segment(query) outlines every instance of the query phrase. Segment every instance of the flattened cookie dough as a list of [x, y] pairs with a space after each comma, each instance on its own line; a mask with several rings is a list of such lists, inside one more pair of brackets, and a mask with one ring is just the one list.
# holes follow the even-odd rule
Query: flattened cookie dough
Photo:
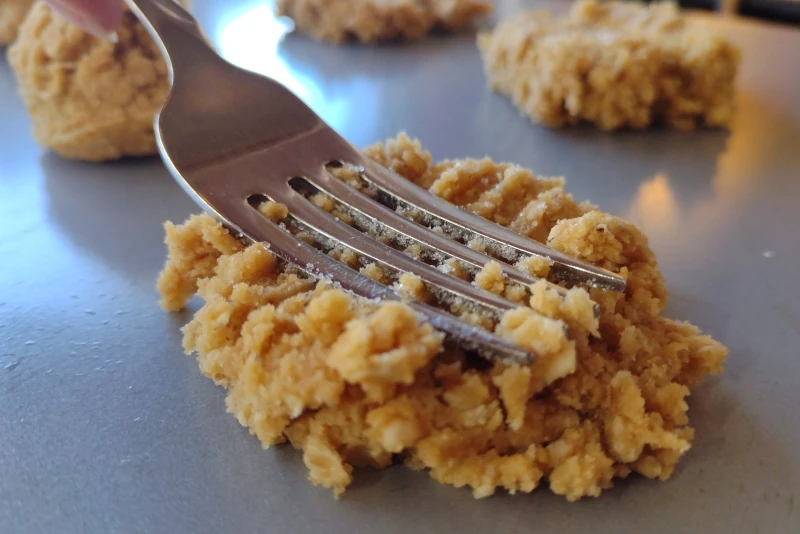
[[740, 50], [710, 29], [689, 25], [675, 4], [667, 2], [645, 5], [632, 2], [600, 2], [596, 0], [582, 0], [574, 4], [568, 17], [556, 20], [546, 12], [527, 12], [500, 24], [493, 32], [480, 35], [478, 40], [486, 74], [493, 89], [509, 96], [521, 112], [537, 122], [553, 127], [589, 122], [606, 131], [624, 127], [643, 128], [656, 122], [680, 129], [691, 129], [698, 125], [726, 127], [734, 114], [734, 82], [740, 58]]
[[480, 0], [394, 0], [390, 2], [383, 0], [277, 0], [278, 14], [292, 18], [298, 30], [318, 40], [341, 43], [352, 39], [367, 44], [376, 42], [418, 39], [436, 28], [454, 31], [469, 25], [492, 10], [492, 3]]
[[166, 97], [168, 90], [167, 69], [158, 49], [143, 27], [131, 13], [127, 13], [123, 23], [117, 30], [119, 42], [114, 44], [95, 37], [72, 25], [42, 2], [37, 2], [22, 25], [18, 39], [10, 49], [9, 58], [32, 120], [35, 140], [68, 158], [90, 161], [112, 160], [127, 156], [144, 156], [156, 153], [153, 124], [154, 115]]
[[[195, 293], [205, 302], [184, 330], [184, 350], [197, 355], [201, 371], [228, 389], [227, 409], [267, 446], [287, 441], [302, 451], [313, 482], [340, 493], [351, 483], [354, 466], [386, 467], [400, 459], [410, 468], [425, 471], [441, 483], [471, 488], [476, 499], [501, 490], [530, 493], [542, 482], [571, 501], [600, 494], [616, 478], [635, 472], [654, 479], [668, 479], [677, 461], [689, 450], [694, 433], [687, 416], [687, 396], [707, 375], [720, 373], [728, 350], [693, 326], [660, 316], [668, 295], [646, 238], [629, 222], [574, 201], [560, 179], [538, 177], [526, 169], [485, 159], [434, 162], [418, 143], [403, 136], [368, 149], [369, 156], [435, 194], [528, 237], [545, 241], [556, 249], [622, 274], [629, 281], [625, 295], [573, 287], [563, 299], [540, 282], [528, 294], [504, 280], [498, 264], [490, 261], [474, 279], [479, 286], [520, 302], [524, 306], [504, 315], [494, 330], [539, 354], [532, 366], [486, 365], [453, 348], [442, 349], [442, 336], [400, 303], [368, 303], [284, 267], [261, 245], [244, 246], [205, 214], [178, 225], [166, 224], [169, 258], [158, 282], [165, 309], [180, 310]], [[398, 280], [404, 290], [421, 296], [418, 281], [407, 275]], [[544, 275], [548, 267], [540, 262], [524, 262], [518, 267]], [[272, 204], [262, 210], [274, 220], [285, 216], [285, 208]], [[391, 282], [375, 265], [362, 268], [369, 277]], [[337, 257], [358, 268], [357, 260], [338, 250]], [[322, 209], [336, 209], [323, 198], [313, 198]], [[341, 179], [353, 178], [353, 169], [338, 169]], [[595, 315], [592, 300], [600, 306], [599, 317]]]
[[19, 27], [35, 0], [2, 0], [0, 3], [0, 46], [9, 44], [15, 40], [18, 32]]

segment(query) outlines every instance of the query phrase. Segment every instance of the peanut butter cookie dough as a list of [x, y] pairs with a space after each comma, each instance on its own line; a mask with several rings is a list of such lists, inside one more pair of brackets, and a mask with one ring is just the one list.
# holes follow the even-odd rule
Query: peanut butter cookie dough
[[[662, 481], [670, 476], [677, 461], [689, 450], [694, 431], [688, 424], [686, 397], [707, 375], [721, 372], [727, 349], [691, 325], [660, 316], [668, 294], [645, 236], [631, 223], [572, 200], [560, 178], [542, 178], [514, 165], [471, 159], [434, 163], [418, 142], [402, 136], [367, 149], [370, 157], [441, 197], [558, 250], [622, 274], [629, 281], [625, 294], [573, 287], [563, 299], [540, 282], [527, 293], [506, 283], [498, 264], [489, 260], [474, 283], [522, 303], [491, 328], [540, 355], [531, 367], [488, 364], [442, 344], [442, 335], [401, 303], [371, 304], [285, 268], [262, 245], [244, 246], [205, 214], [180, 225], [166, 224], [169, 258], [158, 282], [165, 309], [180, 310], [195, 293], [205, 301], [184, 330], [184, 350], [197, 355], [202, 372], [228, 389], [227, 408], [267, 446], [287, 441], [302, 451], [313, 482], [340, 493], [351, 483], [354, 466], [386, 467], [401, 460], [412, 469], [425, 470], [440, 483], [471, 487], [475, 497], [486, 497], [501, 488], [511, 492], [531, 492], [542, 482], [571, 501], [600, 494], [616, 478], [635, 472]], [[547, 274], [547, 263], [530, 261], [518, 266], [538, 275]], [[400, 277], [400, 289], [420, 295], [418, 279]], [[267, 204], [263, 212], [275, 220], [285, 216], [285, 207]], [[367, 275], [386, 281], [386, 274], [374, 265], [362, 268]], [[352, 169], [339, 169], [341, 179], [352, 179]], [[331, 209], [323, 198], [314, 198], [320, 207]], [[338, 257], [355, 265], [345, 252]], [[596, 316], [592, 300], [600, 306]]]
[[680, 129], [691, 129], [699, 125], [726, 127], [734, 114], [734, 82], [740, 58], [740, 50], [710, 29], [689, 26], [674, 3], [664, 2], [646, 5], [630, 2], [601, 2], [597, 0], [582, 0], [574, 4], [567, 18], [555, 19], [546, 12], [527, 12], [500, 24], [493, 32], [480, 35], [478, 40], [486, 74], [493, 89], [509, 96], [521, 112], [537, 122], [554, 128], [589, 121], [605, 131], [624, 127], [643, 128], [656, 122]]
[[18, 29], [34, 1], [35, 0], [3, 0], [0, 3], [0, 46], [9, 44], [15, 40], [18, 32]]
[[10, 50], [9, 57], [33, 123], [33, 131], [36, 141], [68, 158], [90, 161], [112, 160], [127, 156], [144, 156], [156, 153], [152, 119], [168, 93], [167, 69], [158, 49], [143, 27], [131, 13], [127, 13], [123, 23], [117, 30], [119, 42], [114, 44], [95, 37], [72, 25], [42, 2], [36, 2], [21, 27], [19, 37]]
[[436, 28], [454, 31], [469, 25], [492, 10], [492, 6], [489, 2], [478, 0], [397, 0], [390, 2], [379, 0], [278, 0], [277, 5], [279, 14], [293, 19], [298, 30], [318, 40], [341, 43], [352, 39], [367, 44], [376, 42], [418, 39]]

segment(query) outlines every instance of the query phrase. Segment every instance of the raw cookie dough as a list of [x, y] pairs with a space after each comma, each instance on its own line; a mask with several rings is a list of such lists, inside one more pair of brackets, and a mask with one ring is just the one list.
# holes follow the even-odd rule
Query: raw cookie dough
[[353, 39], [363, 43], [372, 43], [380, 41], [411, 40], [418, 39], [436, 28], [452, 31], [465, 27], [493, 10], [490, 2], [479, 0], [397, 0], [389, 2], [382, 0], [278, 0], [277, 5], [279, 14], [293, 19], [298, 30], [320, 40], [340, 43]]
[[0, 45], [5, 45], [14, 41], [17, 35], [18, 29], [24, 18], [34, 1], [35, 0], [2, 0], [0, 3]]
[[156, 153], [153, 125], [154, 115], [165, 99], [168, 91], [167, 69], [157, 47], [133, 14], [128, 13], [117, 31], [119, 42], [114, 44], [92, 36], [72, 25], [42, 2], [37, 2], [20, 28], [20, 35], [10, 50], [9, 58], [31, 117], [36, 140], [67, 158], [91, 161], [112, 160], [127, 156], [142, 156]]
[[[179, 311], [196, 292], [205, 302], [184, 330], [184, 349], [196, 353], [202, 372], [228, 389], [227, 409], [268, 447], [287, 440], [302, 451], [312, 481], [340, 493], [351, 483], [353, 466], [387, 467], [401, 458], [411, 469], [426, 470], [440, 483], [471, 487], [475, 497], [489, 496], [499, 488], [529, 493], [545, 480], [552, 491], [571, 500], [597, 495], [615, 479], [636, 472], [650, 478], [667, 479], [679, 458], [689, 450], [694, 431], [688, 424], [686, 396], [708, 375], [721, 372], [727, 349], [689, 324], [661, 317], [666, 299], [665, 285], [645, 237], [629, 222], [574, 201], [558, 178], [541, 178], [518, 166], [471, 159], [434, 163], [418, 142], [403, 136], [368, 149], [369, 156], [439, 196], [566, 253], [623, 274], [629, 283], [625, 294], [573, 288], [563, 300], [541, 282], [533, 288], [529, 306], [505, 314], [496, 331], [541, 354], [532, 367], [488, 365], [453, 348], [442, 350], [442, 336], [400, 303], [369, 304], [285, 268], [261, 245], [243, 246], [207, 215], [196, 216], [181, 225], [166, 224], [169, 258], [157, 284], [166, 309]], [[474, 280], [479, 286], [517, 300], [525, 296], [504, 281], [497, 263], [490, 261]], [[263, 212], [275, 220], [286, 216], [283, 206], [267, 204]], [[547, 264], [532, 261], [519, 267], [545, 275]], [[362, 270], [378, 280], [385, 275], [373, 265]], [[416, 281], [406, 275], [401, 284], [413, 290]], [[563, 325], [568, 324], [572, 340], [565, 339]], [[345, 180], [352, 171], [343, 167], [339, 172]], [[596, 318], [590, 297], [601, 307]]]
[[645, 5], [632, 2], [600, 2], [596, 0], [582, 0], [574, 4], [568, 17], [556, 20], [546, 12], [527, 12], [502, 23], [493, 32], [480, 35], [478, 41], [486, 74], [493, 89], [509, 96], [520, 111], [535, 121], [554, 128], [589, 121], [605, 131], [624, 127], [643, 128], [655, 122], [682, 129], [691, 129], [698, 125], [726, 127], [734, 114], [734, 81], [740, 59], [740, 50], [716, 33], [700, 26], [690, 26], [674, 3], [664, 2]]

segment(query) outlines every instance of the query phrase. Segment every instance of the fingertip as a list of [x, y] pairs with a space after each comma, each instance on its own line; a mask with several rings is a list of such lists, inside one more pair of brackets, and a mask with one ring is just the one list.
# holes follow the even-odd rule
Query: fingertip
[[95, 7], [100, 24], [103, 28], [113, 32], [117, 29], [122, 22], [126, 11], [126, 5], [120, 0], [105, 0], [107, 1], [94, 2]]
[[121, 0], [49, 0], [51, 7], [71, 23], [96, 36], [109, 40], [114, 42], [115, 31], [124, 18], [125, 7]]

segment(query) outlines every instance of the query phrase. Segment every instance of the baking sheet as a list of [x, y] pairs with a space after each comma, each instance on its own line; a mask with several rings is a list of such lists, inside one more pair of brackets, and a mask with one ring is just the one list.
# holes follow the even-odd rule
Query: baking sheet
[[[702, 386], [690, 400], [690, 418], [698, 433], [692, 449], [666, 484], [632, 476], [598, 498], [571, 504], [545, 490], [522, 496], [499, 495], [475, 503], [468, 490], [443, 486], [403, 467], [361, 472], [338, 503], [328, 490], [311, 486], [299, 454], [286, 446], [265, 451], [224, 409], [224, 392], [200, 373], [193, 358], [181, 354], [179, 330], [189, 314], [168, 314], [158, 309], [154, 281], [164, 259], [162, 221], [180, 221], [197, 210], [156, 159], [97, 165], [65, 161], [36, 147], [5, 62], [0, 62], [0, 441], [0, 532], [254, 532], [399, 533], [403, 532], [716, 533], [794, 533], [799, 529], [800, 447], [800, 290], [795, 280], [800, 267], [800, 63], [792, 52], [800, 49], [800, 31], [737, 19], [711, 21], [744, 48], [744, 59], [739, 80], [739, 112], [732, 131], [602, 133], [586, 128], [552, 132], [523, 120], [505, 98], [487, 91], [472, 36], [435, 37], [409, 47], [330, 48], [293, 35], [280, 43], [283, 27], [260, 1], [193, 0], [194, 9], [223, 53], [235, 62], [273, 75], [295, 90], [350, 141], [362, 146], [407, 130], [440, 158], [486, 155], [523, 164], [544, 175], [566, 175], [571, 193], [614, 213], [631, 218], [648, 233], [672, 295], [667, 314], [693, 322], [731, 348], [726, 373]], [[533, 2], [502, 0], [497, 11], [505, 17]]]

